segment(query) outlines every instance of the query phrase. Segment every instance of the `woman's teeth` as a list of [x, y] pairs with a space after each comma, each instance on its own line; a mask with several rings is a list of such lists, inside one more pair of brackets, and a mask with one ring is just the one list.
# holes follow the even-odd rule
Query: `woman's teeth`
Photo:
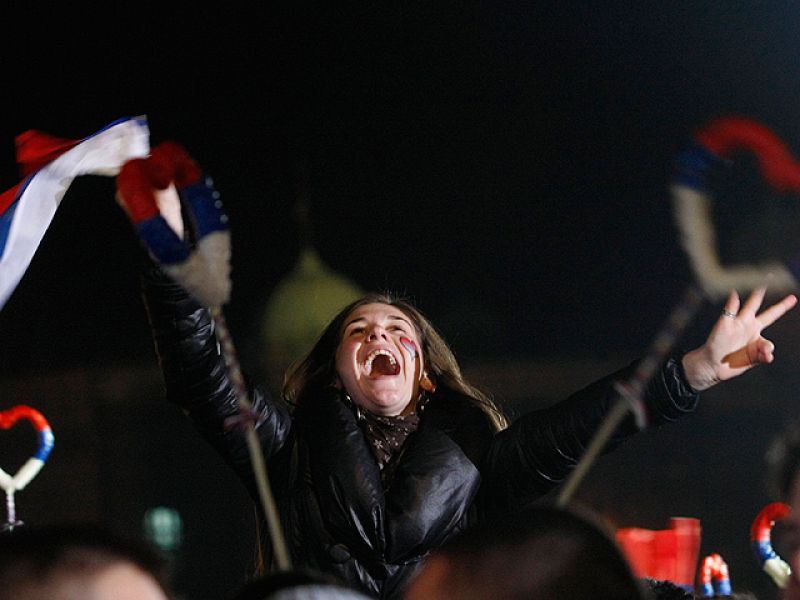
[[385, 367], [387, 368], [381, 368], [382, 374], [396, 374], [398, 370], [398, 366], [397, 361], [391, 352], [385, 349], [381, 349], [373, 352], [368, 356], [364, 364], [364, 369], [367, 375], [372, 375], [374, 361], [380, 357], [386, 357], [385, 359], [381, 359], [380, 362], [389, 362]]

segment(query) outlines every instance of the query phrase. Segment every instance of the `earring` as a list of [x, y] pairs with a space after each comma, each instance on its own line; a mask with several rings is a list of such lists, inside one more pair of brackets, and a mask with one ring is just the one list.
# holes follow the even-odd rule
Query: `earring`
[[360, 406], [353, 402], [349, 395], [345, 392], [343, 395], [345, 402], [355, 414], [356, 420], [360, 422], [366, 419]]
[[420, 381], [420, 387], [424, 390], [431, 393], [435, 392], [436, 386], [434, 382], [429, 378], [427, 374], [424, 374]]

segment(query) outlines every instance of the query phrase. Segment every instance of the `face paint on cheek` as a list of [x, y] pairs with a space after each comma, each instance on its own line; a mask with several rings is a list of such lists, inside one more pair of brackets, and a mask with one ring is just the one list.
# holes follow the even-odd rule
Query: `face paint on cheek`
[[406, 337], [401, 337], [400, 342], [403, 346], [409, 353], [412, 360], [416, 359], [418, 352], [417, 346], [415, 342]]

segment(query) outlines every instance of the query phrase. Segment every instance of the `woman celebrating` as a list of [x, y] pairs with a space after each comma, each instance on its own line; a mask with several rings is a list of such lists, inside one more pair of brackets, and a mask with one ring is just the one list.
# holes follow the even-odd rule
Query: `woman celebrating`
[[[613, 383], [632, 374], [635, 363], [596, 382], [549, 409], [528, 413], [509, 425], [495, 403], [465, 380], [450, 349], [428, 320], [408, 302], [386, 295], [371, 294], [344, 308], [325, 329], [311, 352], [286, 375], [282, 398], [272, 398], [261, 386], [247, 386], [257, 430], [294, 566], [331, 573], [375, 598], [397, 598], [426, 555], [469, 525], [532, 502], [562, 482], [580, 458], [616, 396]], [[226, 420], [240, 414], [237, 396], [215, 338], [211, 315], [176, 284], [154, 268], [144, 278], [144, 295], [169, 400], [181, 406], [242, 479], [254, 498], [258, 497], [244, 433], [226, 426]], [[699, 392], [773, 358], [773, 345], [760, 333], [797, 303], [791, 295], [758, 314], [765, 294], [764, 288], [754, 291], [742, 307], [734, 291], [704, 345], [690, 352], [668, 358], [643, 393], [652, 426], [674, 420], [695, 409]], [[638, 431], [631, 417], [620, 426], [609, 447]]]

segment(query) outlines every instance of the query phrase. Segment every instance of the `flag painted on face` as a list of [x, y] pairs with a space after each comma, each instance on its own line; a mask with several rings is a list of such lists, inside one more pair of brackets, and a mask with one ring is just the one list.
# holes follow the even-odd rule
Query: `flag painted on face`
[[72, 181], [82, 175], [116, 176], [124, 163], [133, 158], [147, 157], [149, 150], [149, 130], [146, 118], [141, 116], [118, 119], [88, 137], [78, 140], [60, 139], [35, 130], [27, 131], [16, 137], [17, 161], [24, 179], [15, 186], [0, 195], [0, 310], [4, 306], [22, 278]]

